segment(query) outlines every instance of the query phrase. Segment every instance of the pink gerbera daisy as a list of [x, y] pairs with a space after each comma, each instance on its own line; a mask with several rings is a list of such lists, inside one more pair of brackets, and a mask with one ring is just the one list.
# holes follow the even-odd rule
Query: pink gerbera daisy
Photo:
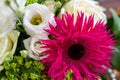
[[95, 24], [94, 23], [94, 18], [95, 17], [91, 16], [87, 18], [83, 13], [78, 14], [76, 22], [74, 20], [74, 15], [71, 16], [70, 14], [66, 13], [66, 15], [64, 15], [63, 14], [62, 19], [58, 18], [55, 18], [56, 24], [56, 26], [54, 26], [50, 24], [50, 29], [45, 31], [47, 31], [50, 34], [56, 38], [47, 40], [42, 40], [40, 41], [46, 45], [42, 47], [44, 48], [48, 48], [49, 49], [45, 51], [45, 54], [49, 55], [48, 57], [43, 60], [43, 63], [48, 66], [49, 66], [48, 72], [47, 72], [50, 77], [54, 80], [62, 80], [65, 78], [66, 74], [68, 71], [72, 71], [72, 80], [83, 80], [83, 76], [87, 78], [87, 80], [97, 80], [98, 77], [100, 73], [105, 71], [106, 69], [106, 67], [111, 67], [111, 65], [109, 63], [111, 60], [110, 56], [112, 51], [112, 47], [114, 44], [114, 42], [111, 37], [112, 37], [112, 35], [108, 33], [111, 32], [106, 30], [106, 25], [101, 21], [100, 21]]

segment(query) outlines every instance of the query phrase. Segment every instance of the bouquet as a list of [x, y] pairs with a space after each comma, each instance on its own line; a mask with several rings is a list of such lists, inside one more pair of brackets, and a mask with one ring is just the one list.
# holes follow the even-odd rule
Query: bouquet
[[119, 17], [113, 9], [111, 9], [112, 15], [113, 13], [113, 18], [107, 19], [105, 12], [105, 8], [99, 5], [98, 1], [90, 0], [1, 0], [0, 5], [0, 63], [0, 80], [102, 80], [107, 79], [106, 72], [110, 73], [112, 79], [116, 79], [116, 74], [112, 71], [112, 67], [119, 71], [120, 69], [120, 65], [116, 61], [120, 62], [118, 58], [117, 60], [120, 50], [119, 42], [120, 38], [120, 26], [119, 21], [120, 21]]

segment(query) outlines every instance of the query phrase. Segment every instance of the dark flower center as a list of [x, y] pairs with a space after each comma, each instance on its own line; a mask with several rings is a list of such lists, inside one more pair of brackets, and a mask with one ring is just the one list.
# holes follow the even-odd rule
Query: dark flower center
[[83, 57], [84, 53], [84, 46], [80, 44], [75, 44], [70, 47], [69, 48], [67, 54], [72, 60], [78, 60]]

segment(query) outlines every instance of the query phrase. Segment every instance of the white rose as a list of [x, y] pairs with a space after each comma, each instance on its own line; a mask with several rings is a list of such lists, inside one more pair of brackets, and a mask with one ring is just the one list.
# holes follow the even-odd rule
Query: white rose
[[29, 38], [25, 40], [24, 41], [24, 45], [28, 52], [28, 56], [36, 60], [40, 60], [47, 57], [46, 55], [40, 54], [46, 50], [47, 49], [41, 48], [40, 47], [44, 46], [42, 45], [44, 44], [40, 43], [40, 39], [47, 39], [47, 35], [36, 35], [34, 36]]
[[64, 7], [63, 9], [62, 7], [62, 12], [60, 13], [65, 13], [65, 11], [67, 11], [71, 14], [75, 13], [73, 14], [75, 14], [75, 19], [77, 16], [78, 12], [82, 12], [80, 11], [85, 12], [83, 13], [87, 16], [94, 15], [94, 19], [96, 23], [98, 20], [103, 20], [106, 24], [107, 19], [106, 21], [106, 16], [104, 12], [106, 10], [104, 8], [100, 6], [98, 2], [93, 0], [71, 0], [71, 1], [67, 3]]
[[[18, 36], [19, 36], [19, 32], [14, 30], [11, 30], [7, 35], [1, 38], [0, 39], [0, 68], [1, 68], [3, 67], [1, 67], [5, 59], [12, 58], [16, 48], [17, 44]], [[0, 70], [1, 70], [2, 69], [0, 69]]]
[[1, 0], [0, 5], [0, 37], [3, 37], [10, 31], [15, 27], [16, 19], [15, 15], [14, 14], [11, 9], [7, 6], [5, 5], [4, 0]]
[[24, 18], [23, 21], [26, 32], [30, 35], [33, 36], [37, 34], [48, 34], [43, 30], [49, 28], [49, 26], [48, 22], [53, 23], [53, 18], [54, 14], [44, 5], [39, 4], [37, 3], [33, 3], [35, 4], [31, 4], [26, 7], [25, 12]]

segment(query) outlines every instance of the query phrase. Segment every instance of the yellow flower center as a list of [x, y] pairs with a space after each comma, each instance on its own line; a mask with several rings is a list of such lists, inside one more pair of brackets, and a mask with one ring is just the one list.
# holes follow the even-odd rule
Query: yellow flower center
[[35, 14], [30, 21], [30, 23], [34, 25], [38, 25], [42, 23], [42, 19], [40, 14]]
[[40, 46], [41, 44], [38, 40], [37, 43], [36, 41], [34, 45], [35, 49], [40, 50]]

